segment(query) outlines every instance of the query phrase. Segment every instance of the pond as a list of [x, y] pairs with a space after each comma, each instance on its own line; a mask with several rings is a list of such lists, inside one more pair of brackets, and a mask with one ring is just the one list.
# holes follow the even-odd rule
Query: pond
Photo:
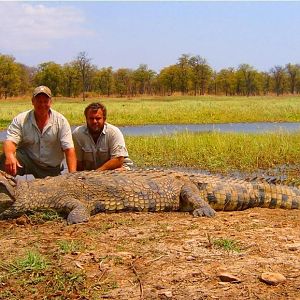
[[[232, 123], [210, 124], [192, 124], [154, 125], [130, 126], [119, 127], [125, 136], [138, 136], [153, 135], [157, 136], [161, 135], [172, 134], [182, 132], [213, 132], [211, 131], [219, 132], [260, 133], [280, 131], [293, 132], [300, 131], [300, 122], [284, 122], [280, 123], [276, 122], [257, 122], [255, 123]], [[0, 141], [4, 140], [7, 132], [3, 129], [0, 133]], [[71, 127], [75, 129], [75, 126]]]

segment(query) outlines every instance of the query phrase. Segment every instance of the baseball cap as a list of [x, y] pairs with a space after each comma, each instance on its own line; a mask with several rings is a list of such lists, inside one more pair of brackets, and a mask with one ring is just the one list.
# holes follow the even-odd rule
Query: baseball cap
[[39, 94], [41, 93], [46, 94], [50, 99], [52, 95], [51, 92], [51, 91], [48, 87], [44, 86], [39, 86], [35, 88], [33, 92], [33, 98]]

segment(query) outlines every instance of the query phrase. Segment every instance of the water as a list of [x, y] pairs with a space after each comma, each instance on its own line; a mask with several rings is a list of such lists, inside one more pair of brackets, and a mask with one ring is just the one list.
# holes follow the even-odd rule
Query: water
[[189, 124], [167, 125], [155, 125], [133, 126], [125, 126], [120, 128], [124, 135], [132, 136], [161, 135], [172, 134], [180, 132], [222, 132], [234, 132], [255, 133], [259, 133], [272, 132], [282, 130], [282, 131], [291, 132], [300, 131], [300, 123], [296, 122], [273, 123], [267, 122], [258, 122], [254, 123], [232, 123], [210, 124]]
[[[300, 131], [300, 122], [284, 122], [280, 123], [272, 122], [257, 122], [255, 123], [232, 123], [210, 124], [193, 124], [155, 125], [128, 126], [119, 127], [122, 132], [125, 136], [138, 136], [153, 135], [157, 136], [161, 135], [172, 134], [182, 132], [213, 132], [211, 131], [220, 132], [261, 133], [270, 132], [275, 132], [280, 130], [288, 132], [293, 132]], [[6, 135], [6, 131], [0, 131], [0, 141], [4, 140]], [[75, 129], [75, 126], [71, 127]]]

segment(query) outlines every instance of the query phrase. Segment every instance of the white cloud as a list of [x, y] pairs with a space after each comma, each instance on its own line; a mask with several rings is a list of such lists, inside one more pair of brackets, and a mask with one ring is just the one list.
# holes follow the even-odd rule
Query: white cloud
[[92, 31], [85, 28], [85, 19], [80, 11], [69, 6], [54, 6], [54, 4], [50, 4], [15, 2], [0, 2], [0, 53], [17, 51], [44, 50], [51, 48], [53, 44], [60, 40], [64, 40], [78, 37], [82, 35], [93, 35]]

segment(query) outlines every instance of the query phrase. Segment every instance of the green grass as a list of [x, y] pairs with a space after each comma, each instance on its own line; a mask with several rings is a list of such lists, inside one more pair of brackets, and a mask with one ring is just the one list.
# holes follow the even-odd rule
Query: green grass
[[64, 273], [59, 273], [55, 274], [54, 279], [54, 284], [51, 288], [55, 291], [59, 291], [59, 290], [63, 291], [68, 292], [72, 291], [74, 288], [78, 289], [82, 288], [86, 278], [85, 274], [82, 272], [72, 272], [74, 273], [62, 272]]
[[215, 239], [212, 241], [213, 245], [217, 247], [227, 251], [230, 252], [241, 252], [241, 250], [238, 244], [238, 242], [232, 239], [224, 238], [218, 238], [220, 239]]
[[249, 172], [259, 169], [266, 169], [281, 165], [295, 164], [299, 163], [300, 151], [299, 143], [300, 137], [300, 133], [290, 134], [283, 132], [260, 134], [222, 133], [213, 132], [211, 133], [185, 133], [173, 135], [157, 137], [127, 137], [126, 141], [130, 156], [137, 165], [141, 167], [186, 167], [224, 173], [236, 170]]
[[[162, 97], [123, 99], [121, 98], [99, 99], [106, 104], [108, 111], [108, 121], [118, 126], [125, 125], [164, 124], [192, 124], [215, 123], [240, 122], [274, 121], [278, 122], [287, 121], [300, 121], [300, 96], [272, 97], [231, 97], [219, 96], [215, 97], [211, 96], [196, 97], [186, 96], [178, 97]], [[85, 122], [83, 112], [85, 107], [90, 103], [99, 100], [94, 98], [89, 98], [84, 102], [80, 99], [56, 98], [53, 102], [53, 108], [65, 115], [72, 125], [77, 125]], [[1, 100], [0, 113], [1, 117], [0, 122], [0, 128], [6, 128], [14, 116], [18, 113], [32, 108], [31, 101], [28, 97], [20, 100]]]
[[28, 251], [24, 257], [18, 258], [12, 263], [10, 264], [10, 268], [12, 272], [12, 273], [33, 272], [37, 272], [42, 271], [46, 269], [48, 265], [48, 263], [44, 257], [39, 253], [35, 251]]
[[61, 252], [64, 254], [72, 253], [80, 251], [84, 249], [84, 247], [82, 243], [78, 241], [72, 240], [60, 240], [62, 241], [58, 241], [58, 245]]
[[[138, 167], [155, 167], [172, 168], [176, 167], [197, 169], [220, 173], [230, 173], [235, 171], [248, 172], [253, 172], [259, 169], [271, 169], [282, 166], [294, 166], [299, 165], [300, 149], [299, 145], [300, 137], [300, 133], [288, 133], [280, 131], [280, 132], [260, 134], [226, 133], [210, 132], [212, 133], [183, 133], [158, 137], [152, 136], [141, 136], [143, 137], [129, 136], [126, 137], [126, 143], [130, 157]], [[58, 218], [58, 215], [50, 216], [39, 216], [39, 218], [51, 220]], [[109, 224], [103, 224], [101, 231], [108, 230], [113, 225]], [[29, 218], [38, 218], [33, 215]]]
[[48, 221], [53, 221], [57, 220], [61, 222], [62, 218], [56, 211], [50, 210], [46, 210], [48, 211], [40, 211], [34, 212], [34, 213], [29, 215], [29, 219], [30, 219], [32, 223], [36, 224], [40, 224], [44, 223]]

